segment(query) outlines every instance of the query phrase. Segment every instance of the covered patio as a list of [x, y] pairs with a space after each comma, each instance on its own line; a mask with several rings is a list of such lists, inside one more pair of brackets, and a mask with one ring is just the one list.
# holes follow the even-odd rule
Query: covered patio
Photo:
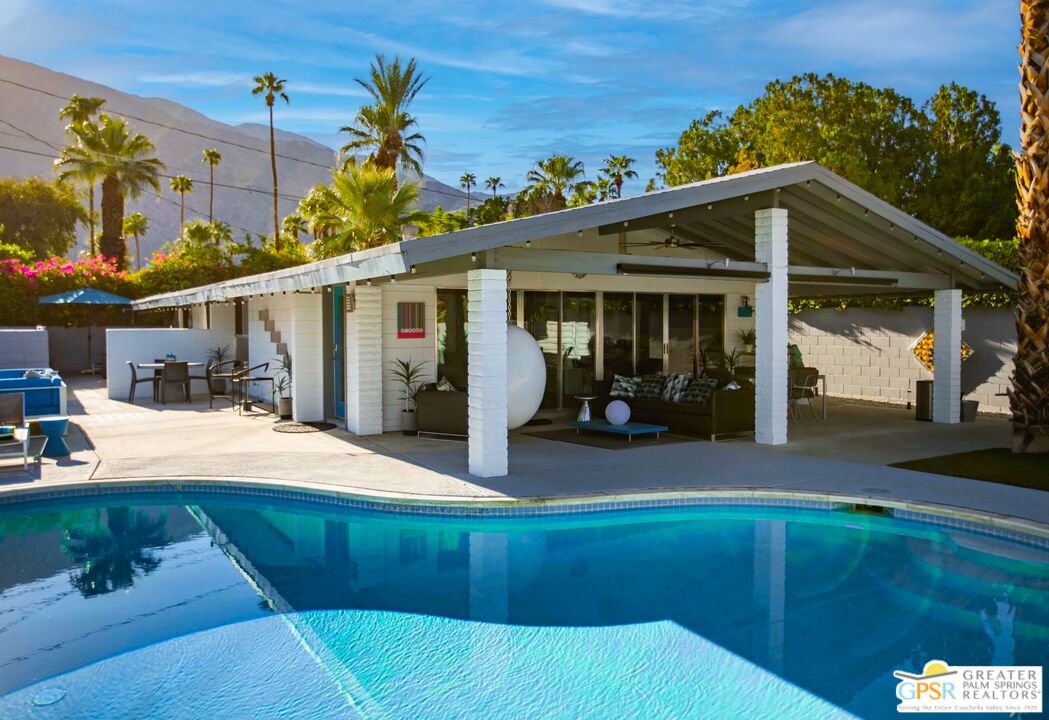
[[[526, 329], [537, 340], [548, 364], [543, 407], [575, 409], [575, 396], [618, 373], [685, 372], [706, 367], [706, 353], [743, 354], [737, 331], [753, 329], [757, 336], [752, 359], [754, 440], [766, 446], [788, 443], [788, 297], [918, 295], [935, 296], [934, 422], [959, 423], [962, 314], [961, 292], [1015, 286], [1015, 275], [814, 163], [798, 163], [724, 177], [638, 196], [398, 243], [294, 268], [138, 300], [135, 309], [186, 307], [194, 328], [243, 336], [249, 364], [271, 359], [281, 349], [294, 358], [296, 371], [292, 383], [294, 418], [303, 421], [337, 417], [350, 433], [369, 436], [398, 429], [400, 400], [388, 365], [396, 358], [423, 361], [428, 379], [435, 382], [455, 370], [448, 350], [456, 341], [456, 308], [466, 346], [460, 348], [467, 396], [467, 448], [450, 444], [445, 452], [465, 454], [469, 475], [486, 479], [520, 472], [507, 429], [511, 361], [507, 354], [507, 322]], [[402, 335], [402, 304], [415, 306], [422, 326]], [[406, 444], [434, 442], [404, 437]]]

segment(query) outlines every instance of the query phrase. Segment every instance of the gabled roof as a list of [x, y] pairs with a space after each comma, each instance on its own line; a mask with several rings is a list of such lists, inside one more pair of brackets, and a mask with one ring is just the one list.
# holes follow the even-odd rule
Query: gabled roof
[[716, 240], [729, 258], [753, 260], [753, 211], [766, 207], [787, 208], [791, 263], [800, 265], [948, 274], [956, 285], [976, 289], [1016, 286], [1018, 276], [816, 163], [800, 162], [740, 173], [595, 204], [409, 240], [291, 268], [144, 298], [133, 303], [136, 310], [178, 306], [273, 292], [286, 292], [406, 273], [416, 265], [597, 228], [601, 235], [674, 225], [678, 233], [704, 240]]

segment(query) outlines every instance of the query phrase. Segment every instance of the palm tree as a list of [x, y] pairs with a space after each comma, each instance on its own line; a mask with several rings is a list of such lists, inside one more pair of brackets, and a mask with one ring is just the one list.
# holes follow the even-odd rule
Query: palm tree
[[420, 174], [423, 157], [422, 144], [426, 141], [421, 134], [412, 130], [417, 126], [417, 119], [408, 113], [408, 107], [429, 80], [418, 71], [416, 60], [411, 58], [402, 66], [401, 58], [395, 57], [391, 63], [381, 54], [376, 54], [375, 62], [371, 63], [369, 79], [355, 79], [373, 98], [375, 104], [362, 107], [354, 120], [354, 125], [339, 128], [350, 136], [350, 141], [339, 151], [344, 155], [351, 155], [360, 150], [367, 150], [369, 159], [379, 168], [397, 171], [398, 164], [413, 173]]
[[66, 148], [56, 162], [60, 181], [76, 177], [85, 177], [95, 173], [102, 178], [102, 196], [101, 200], [102, 228], [99, 251], [105, 256], [116, 258], [117, 266], [123, 269], [125, 262], [125, 244], [122, 236], [125, 198], [137, 198], [146, 185], [159, 193], [158, 173], [165, 165], [153, 155], [155, 148], [146, 136], [134, 132], [123, 119], [110, 117], [102, 114], [98, 123], [86, 123], [71, 127], [77, 138], [77, 145]]
[[292, 213], [284, 217], [282, 224], [282, 234], [286, 236], [290, 236], [297, 242], [300, 235], [304, 234], [309, 232], [307, 221], [301, 213]]
[[209, 202], [209, 214], [208, 218], [209, 222], [213, 222], [214, 190], [214, 177], [215, 169], [220, 163], [222, 158], [220, 152], [216, 149], [206, 149], [202, 151], [202, 164], [208, 164], [210, 175]]
[[123, 223], [123, 232], [125, 237], [132, 236], [135, 241], [136, 270], [141, 270], [142, 266], [141, 260], [140, 243], [140, 237], [148, 232], [149, 219], [141, 213], [136, 211], [131, 213], [124, 218]]
[[254, 77], [255, 86], [251, 92], [253, 96], [263, 95], [269, 114], [269, 133], [271, 157], [271, 166], [273, 185], [273, 211], [274, 233], [274, 248], [278, 253], [280, 249], [280, 232], [278, 212], [278, 186], [273, 115], [275, 100], [279, 97], [289, 105], [290, 101], [284, 90], [287, 80], [278, 78], [271, 71]]
[[604, 160], [604, 164], [600, 171], [603, 174], [608, 178], [615, 187], [615, 198], [621, 198], [622, 185], [625, 179], [636, 178], [639, 176], [632, 168], [635, 159], [625, 156], [619, 156], [611, 155]]
[[185, 196], [187, 193], [192, 194], [193, 188], [193, 180], [187, 176], [180, 174], [170, 179], [170, 189], [180, 194], [180, 238], [183, 232], [185, 223], [184, 217], [185, 205]]
[[495, 176], [487, 178], [485, 186], [493, 192], [493, 199], [498, 199], [498, 190], [505, 187], [505, 184], [501, 182], [501, 177]]
[[152, 519], [143, 509], [133, 513], [133, 507], [107, 507], [105, 527], [100, 516], [94, 529], [71, 528], [67, 530], [62, 550], [80, 568], [70, 576], [71, 583], [86, 598], [133, 587], [134, 578], [140, 574], [148, 574], [157, 568], [162, 561], [150, 551], [166, 544], [166, 513]]
[[331, 185], [319, 188], [316, 200], [316, 213], [310, 222], [326, 230], [314, 244], [314, 253], [319, 257], [327, 257], [399, 241], [402, 225], [422, 221], [427, 214], [414, 209], [419, 194], [418, 185], [412, 181], [399, 184], [394, 170], [364, 163], [349, 166], [343, 171], [334, 171]]
[[[72, 130], [72, 126], [90, 122], [105, 102], [105, 98], [95, 97], [85, 97], [75, 94], [70, 97], [68, 104], [59, 113], [59, 120], [68, 120], [67, 135], [75, 140], [76, 136]], [[96, 255], [95, 238], [94, 184], [101, 178], [94, 176], [85, 176], [75, 179], [80, 182], [86, 183], [88, 188], [89, 210], [88, 216], [89, 228], [89, 247], [92, 255]]]
[[467, 225], [470, 222], [471, 208], [472, 188], [476, 185], [476, 176], [472, 173], [466, 172], [460, 178], [460, 187], [466, 191], [467, 195], [466, 215]]
[[528, 184], [527, 193], [536, 196], [549, 196], [553, 201], [553, 205], [557, 208], [564, 208], [567, 202], [565, 193], [579, 182], [584, 173], [583, 164], [572, 157], [561, 155], [555, 155], [547, 159], [537, 162], [534, 168], [528, 172], [527, 179]]
[[1035, 431], [1049, 432], [1049, 288], [1049, 150], [1045, 147], [1049, 138], [1044, 127], [1049, 120], [1043, 100], [1049, 92], [1049, 33], [1049, 4], [1044, 0], [1021, 0], [1022, 37], [1020, 47], [1021, 145], [1017, 156], [1017, 186], [1019, 191], [1017, 229], [1019, 239], [1020, 273], [1016, 311], [1017, 347], [1009, 396], [1013, 419], [1013, 452], [1025, 452], [1032, 442]]
[[[316, 241], [322, 234], [327, 234], [328, 228], [318, 218], [327, 215], [323, 210], [325, 199], [325, 186], [319, 184], [311, 189], [300, 201], [297, 213], [305, 219], [308, 230]], [[346, 165], [342, 170], [345, 171]]]

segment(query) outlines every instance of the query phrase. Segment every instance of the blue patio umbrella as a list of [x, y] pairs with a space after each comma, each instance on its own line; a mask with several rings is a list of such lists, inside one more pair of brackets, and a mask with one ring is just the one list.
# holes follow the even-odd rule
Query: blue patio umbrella
[[[83, 288], [62, 293], [54, 294], [40, 297], [38, 301], [41, 304], [75, 304], [98, 305], [130, 305], [132, 301], [128, 298], [92, 288]], [[90, 321], [88, 327], [88, 356], [89, 366], [93, 375], [94, 367], [91, 359], [92, 347], [92, 331]]]

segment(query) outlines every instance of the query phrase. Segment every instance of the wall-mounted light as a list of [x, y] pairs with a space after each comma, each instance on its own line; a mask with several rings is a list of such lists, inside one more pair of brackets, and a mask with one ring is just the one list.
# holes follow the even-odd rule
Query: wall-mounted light
[[472, 262], [476, 262], [477, 261], [477, 257], [476, 253], [471, 253], [471, 260]]

